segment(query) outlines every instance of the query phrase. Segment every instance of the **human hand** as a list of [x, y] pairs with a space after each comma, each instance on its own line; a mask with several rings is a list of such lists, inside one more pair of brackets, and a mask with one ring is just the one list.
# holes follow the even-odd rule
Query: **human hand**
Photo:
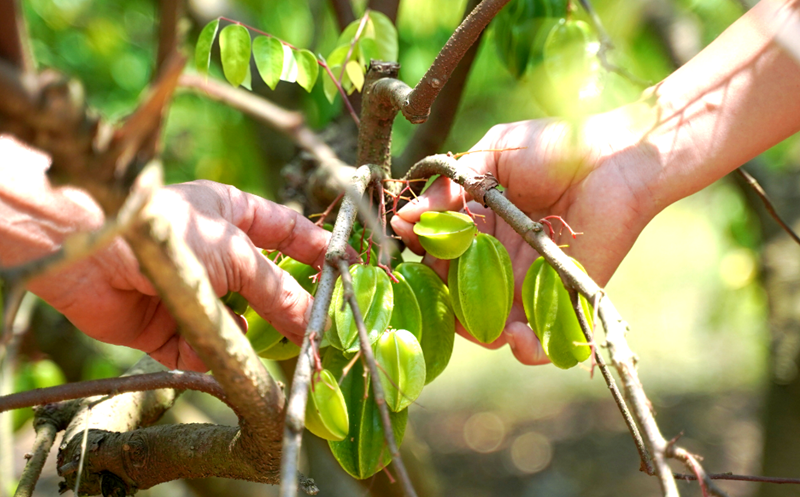
[[[644, 227], [660, 209], [658, 199], [650, 195], [646, 185], [657, 160], [647, 147], [625, 139], [633, 135], [624, 129], [608, 130], [608, 124], [616, 115], [600, 115], [580, 125], [554, 120], [538, 120], [495, 126], [473, 148], [474, 153], [467, 154], [458, 161], [459, 167], [470, 170], [476, 174], [492, 173], [504, 187], [506, 197], [535, 221], [550, 216], [559, 216], [581, 235], [575, 239], [552, 218], [557, 243], [568, 246], [564, 252], [580, 261], [598, 284], [605, 285]], [[474, 215], [479, 229], [498, 238], [508, 250], [512, 260], [515, 282], [515, 299], [503, 335], [488, 347], [496, 348], [508, 343], [517, 359], [524, 364], [539, 364], [548, 362], [535, 335], [528, 325], [521, 299], [521, 287], [528, 268], [538, 255], [513, 229], [491, 210], [470, 201], [469, 208]], [[421, 254], [423, 250], [412, 228], [426, 210], [459, 210], [464, 207], [461, 187], [446, 178], [440, 178], [418, 199], [407, 204], [392, 220], [392, 227], [412, 251]], [[426, 255], [425, 260], [445, 281], [449, 263]], [[524, 149], [501, 152], [478, 152], [516, 147]], [[458, 323], [457, 330], [468, 339], [475, 341]]]
[[[274, 249], [305, 263], [321, 268], [330, 234], [290, 209], [226, 185], [205, 181], [198, 181], [164, 188], [153, 199], [153, 208], [167, 215], [178, 235], [186, 241], [206, 268], [214, 290], [219, 297], [231, 290], [241, 293], [255, 310], [292, 341], [300, 345], [306, 327], [313, 298], [288, 274], [266, 258], [259, 249]], [[139, 265], [128, 245], [119, 238], [110, 246], [91, 257], [55, 274], [43, 276], [32, 281], [29, 288], [62, 313], [84, 333], [101, 341], [141, 349], [170, 368], [204, 371], [208, 369], [186, 341], [178, 334], [176, 323], [150, 283], [139, 271]], [[81, 229], [97, 228], [103, 217], [99, 215], [89, 216], [97, 226], [81, 226]]]

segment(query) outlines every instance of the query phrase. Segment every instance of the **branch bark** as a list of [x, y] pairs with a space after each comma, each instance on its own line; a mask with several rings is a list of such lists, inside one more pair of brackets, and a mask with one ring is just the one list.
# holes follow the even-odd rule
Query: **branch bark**
[[[496, 188], [497, 182], [488, 176], [468, 177], [456, 167], [455, 159], [447, 155], [435, 155], [420, 161], [409, 171], [408, 179], [429, 177], [436, 173], [446, 176], [458, 183], [476, 200], [491, 208], [499, 215], [562, 275], [565, 285], [575, 289], [592, 302], [604, 292], [589, 276], [579, 270], [547, 234], [540, 223], [534, 222], [515, 206]], [[607, 296], [598, 300], [598, 314], [606, 332], [606, 341], [612, 363], [621, 379], [627, 402], [632, 406], [632, 413], [638, 424], [653, 460], [655, 472], [661, 486], [662, 494], [666, 497], [675, 497], [679, 495], [672, 472], [666, 462], [668, 443], [661, 434], [652, 412], [650, 403], [645, 394], [636, 369], [636, 357], [629, 347], [625, 338], [629, 327]]]
[[113, 396], [130, 392], [136, 392], [169, 388], [177, 390], [197, 390], [214, 396], [226, 403], [235, 411], [235, 407], [230, 404], [221, 386], [212, 376], [194, 372], [174, 370], [154, 373], [86, 381], [30, 390], [0, 397], [0, 412], [16, 409], [94, 396]]
[[379, 173], [367, 166], [358, 168], [338, 214], [326, 255], [326, 262], [317, 289], [308, 326], [298, 359], [287, 406], [283, 440], [283, 452], [281, 466], [281, 485], [280, 496], [285, 497], [295, 497], [297, 490], [297, 483], [291, 476], [297, 474], [298, 462], [304, 425], [307, 396], [312, 374], [312, 366], [318, 357], [320, 341], [325, 330], [337, 272], [336, 264], [338, 260], [346, 258], [347, 241], [354, 224], [360, 199], [368, 185], [380, 177]]
[[274, 445], [279, 440], [283, 415], [283, 393], [268, 373], [239, 328], [216, 295], [208, 279], [206, 270], [183, 240], [175, 234], [169, 221], [151, 205], [143, 209], [138, 223], [126, 234], [126, 238], [138, 260], [143, 271], [149, 278], [180, 327], [182, 334], [213, 373], [238, 411], [243, 432], [242, 443], [252, 443], [254, 453], [275, 449]]
[[405, 117], [412, 123], [422, 123], [427, 119], [430, 112], [431, 106], [441, 90], [445, 85], [458, 64], [492, 19], [509, 0], [483, 0], [456, 29], [438, 55], [431, 66], [409, 96], [407, 102], [401, 109]]
[[[399, 178], [405, 175], [413, 164], [427, 156], [441, 152], [440, 148], [449, 136], [474, 60], [479, 48], [484, 31], [481, 31], [477, 39], [469, 48], [462, 59], [453, 72], [448, 82], [447, 91], [437, 98], [431, 108], [431, 112], [427, 120], [418, 127], [400, 157], [395, 159], [392, 168], [393, 177]], [[480, 0], [470, 0], [465, 10], [465, 19], [478, 4]]]
[[27, 32], [27, 28], [21, 15], [19, 2], [15, 0], [7, 0], [0, 3], [0, 59], [3, 59], [16, 66], [25, 72], [31, 72], [34, 68], [34, 63], [29, 44], [29, 37]]

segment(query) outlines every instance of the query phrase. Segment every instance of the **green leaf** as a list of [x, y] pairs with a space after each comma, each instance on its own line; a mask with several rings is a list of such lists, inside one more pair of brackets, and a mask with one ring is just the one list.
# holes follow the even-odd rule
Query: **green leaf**
[[197, 43], [195, 53], [195, 62], [198, 72], [204, 75], [207, 75], [210, 63], [211, 47], [218, 31], [219, 23], [219, 19], [215, 19], [207, 24], [200, 33]]
[[237, 87], [245, 81], [249, 67], [251, 42], [249, 32], [241, 25], [233, 24], [223, 28], [220, 34], [220, 47], [223, 70], [225, 77], [233, 86]]
[[370, 38], [359, 40], [357, 47], [359, 48], [358, 53], [359, 60], [363, 67], [363, 71], [366, 72], [366, 69], [369, 65], [371, 59], [381, 60], [381, 54], [375, 39]]
[[398, 57], [398, 34], [396, 28], [390, 19], [385, 15], [374, 10], [369, 13], [370, 19], [374, 24], [375, 41], [379, 50], [380, 59], [384, 61], [397, 61]]
[[302, 49], [294, 52], [294, 56], [297, 64], [297, 83], [308, 92], [311, 92], [319, 73], [319, 65], [315, 56], [308, 50]]
[[356, 89], [360, 92], [363, 86], [364, 82], [364, 75], [362, 67], [357, 61], [352, 60], [347, 63], [345, 68], [347, 76], [349, 77], [353, 84]]
[[284, 44], [282, 47], [284, 53], [282, 70], [280, 80], [292, 83], [296, 82], [298, 69], [293, 50]]
[[252, 47], [253, 54], [259, 73], [264, 81], [270, 88], [274, 90], [280, 78], [283, 69], [284, 53], [282, 46], [279, 40], [273, 37], [259, 36], [254, 39]]
[[[327, 64], [332, 67], [332, 66], [337, 65], [341, 66], [344, 65], [345, 59], [349, 50], [349, 44], [340, 46], [333, 50], [329, 55], [327, 59]], [[338, 72], [333, 73], [338, 77]], [[350, 59], [353, 58], [351, 53]]]
[[244, 88], [250, 91], [252, 91], [252, 76], [249, 64], [248, 64], [244, 81], [241, 84]]

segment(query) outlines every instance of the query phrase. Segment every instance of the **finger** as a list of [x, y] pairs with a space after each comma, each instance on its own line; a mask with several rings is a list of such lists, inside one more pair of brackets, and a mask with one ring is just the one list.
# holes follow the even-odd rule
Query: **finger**
[[399, 216], [393, 216], [390, 222], [393, 230], [396, 235], [400, 237], [405, 244], [407, 248], [416, 254], [421, 255], [425, 252], [417, 236], [413, 231], [414, 223], [407, 222]]
[[245, 267], [242, 271], [241, 288], [232, 290], [239, 291], [259, 315], [274, 326], [280, 333], [296, 343], [300, 343], [308, 323], [308, 311], [313, 301], [311, 295], [288, 273], [263, 256], [255, 247], [251, 246], [249, 256], [235, 257], [233, 262], [245, 265], [255, 264], [251, 267]]
[[534, 365], [545, 364], [550, 362], [543, 350], [540, 342], [531, 328], [523, 322], [516, 321], [507, 325], [504, 331], [504, 336], [514, 355], [522, 364], [529, 365]]
[[413, 199], [397, 212], [397, 216], [409, 223], [415, 223], [419, 220], [422, 213], [431, 210], [437, 211], [456, 210], [460, 210], [463, 206], [463, 190], [460, 185], [445, 177], [440, 177], [426, 190], [425, 194]]
[[292, 209], [228, 186], [227, 193], [230, 200], [230, 222], [243, 231], [257, 247], [270, 250], [278, 250], [294, 259], [319, 269], [323, 266], [325, 253], [331, 234]]

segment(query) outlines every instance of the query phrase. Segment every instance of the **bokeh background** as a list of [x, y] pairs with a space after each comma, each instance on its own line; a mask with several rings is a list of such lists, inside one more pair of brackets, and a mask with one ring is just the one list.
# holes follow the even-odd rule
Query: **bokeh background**
[[[793, 303], [800, 274], [800, 247], [788, 242], [742, 183], [730, 177], [666, 209], [646, 229], [606, 290], [631, 325], [630, 346], [639, 355], [641, 377], [666, 438], [682, 434], [682, 445], [704, 456], [708, 471], [800, 477], [800, 463], [790, 464], [792, 447], [800, 446], [797, 375], [798, 325]], [[403, 451], [422, 496], [659, 496], [657, 481], [641, 472], [636, 451], [601, 378], [580, 367], [564, 372], [551, 366], [525, 367], [516, 362], [507, 348], [490, 352], [458, 338], [447, 372], [426, 388], [412, 410]], [[26, 0], [22, 2], [39, 66], [54, 68], [83, 82], [89, 103], [107, 119], [121, 118], [134, 109], [151, 76], [156, 51], [156, 3], [152, 0]], [[223, 105], [189, 92], [179, 92], [170, 108], [163, 139], [167, 180], [174, 183], [202, 178], [226, 183], [277, 200], [284, 182], [280, 170], [298, 154], [293, 145], [278, 133]], [[636, 75], [655, 83], [717, 36], [749, 7], [733, 0], [596, 0], [595, 5], [616, 45], [615, 57]], [[87, 338], [46, 305], [39, 304], [16, 373], [17, 388], [118, 375], [139, 358], [140, 352], [102, 344]], [[537, 83], [532, 77], [514, 78], [499, 61], [490, 31], [484, 37], [444, 151], [465, 151], [494, 124], [544, 116], [531, 96]], [[220, 15], [235, 18], [316, 53], [328, 54], [339, 32], [327, 0], [189, 0], [185, 25], [189, 49], [204, 23]], [[400, 0], [399, 20], [401, 79], [414, 86], [463, 16], [466, 0]], [[800, 142], [795, 136], [748, 164], [789, 220], [798, 217]], [[308, 435], [304, 465], [326, 495], [398, 495], [383, 475], [359, 484], [337, 470], [324, 445]], [[318, 85], [311, 94], [282, 81], [274, 92], [254, 80], [254, 91], [284, 106], [304, 112], [310, 125], [322, 131], [341, 113], [341, 101], [329, 105]], [[274, 495], [276, 488], [221, 479], [163, 484], [138, 495]], [[166, 422], [209, 421], [235, 423], [233, 416], [214, 400], [189, 392], [167, 416]], [[28, 412], [15, 412], [15, 470], [18, 475], [34, 439]], [[723, 481], [731, 496], [800, 495], [799, 489]], [[414, 129], [401, 117], [395, 125], [394, 154], [401, 154]], [[36, 495], [55, 495], [57, 480], [52, 456]], [[684, 495], [701, 495], [695, 484], [680, 483]], [[356, 13], [364, 12], [364, 0], [353, 2]], [[269, 365], [275, 375], [284, 375], [281, 365]], [[221, 74], [216, 59], [211, 74]]]

